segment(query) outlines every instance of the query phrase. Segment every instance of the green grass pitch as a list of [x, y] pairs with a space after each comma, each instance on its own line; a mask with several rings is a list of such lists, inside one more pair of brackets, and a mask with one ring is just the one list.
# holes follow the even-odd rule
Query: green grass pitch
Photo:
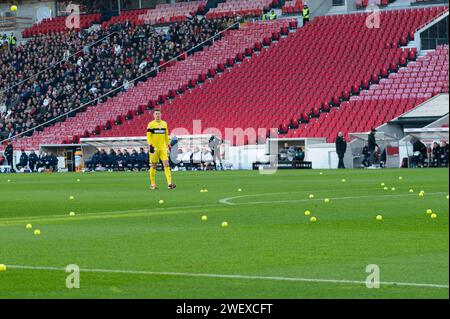
[[[173, 192], [164, 188], [154, 191], [149, 190], [147, 173], [109, 173], [10, 175], [0, 175], [0, 264], [7, 264], [7, 270], [0, 273], [0, 298], [449, 298], [449, 234], [448, 169], [391, 170], [324, 170], [322, 175], [319, 170], [280, 171], [273, 175], [261, 175], [254, 171], [204, 172], [174, 172], [173, 177], [178, 186]], [[67, 274], [63, 269], [69, 264], [77, 264], [81, 269], [80, 289], [67, 289], [65, 283]], [[381, 288], [366, 288], [366, 267], [369, 263], [379, 265]], [[303, 213], [306, 209], [318, 220], [314, 223]], [[432, 209], [438, 217], [432, 220], [426, 209]], [[164, 175], [158, 171], [157, 180], [163, 185]], [[228, 221], [229, 227], [221, 228], [222, 221]], [[420, 190], [425, 190], [425, 197], [417, 196]], [[41, 230], [40, 237], [33, 234], [35, 229]], [[383, 221], [376, 221], [377, 215], [383, 215]], [[32, 223], [33, 229], [26, 229], [26, 223]], [[380, 183], [385, 183], [389, 190], [384, 190]], [[200, 220], [203, 215], [209, 216], [207, 221]], [[323, 198], [331, 198], [330, 203], [325, 203]], [[77, 216], [69, 217], [72, 210]]]

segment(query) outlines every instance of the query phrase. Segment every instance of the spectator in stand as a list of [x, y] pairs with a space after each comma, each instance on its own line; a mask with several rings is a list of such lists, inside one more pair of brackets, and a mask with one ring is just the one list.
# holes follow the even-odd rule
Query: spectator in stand
[[28, 158], [28, 164], [31, 172], [34, 172], [37, 167], [36, 167], [39, 160], [37, 155], [36, 154], [34, 150], [32, 150]]
[[19, 172], [22, 169], [27, 167], [28, 165], [28, 156], [25, 151], [25, 150], [22, 149], [21, 151], [21, 155], [19, 161], [19, 162], [16, 166], [16, 168]]

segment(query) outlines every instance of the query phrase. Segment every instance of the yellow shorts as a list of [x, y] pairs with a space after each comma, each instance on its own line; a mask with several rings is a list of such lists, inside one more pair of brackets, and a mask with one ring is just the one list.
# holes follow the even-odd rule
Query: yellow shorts
[[155, 164], [159, 163], [160, 159], [162, 161], [168, 160], [168, 154], [167, 150], [159, 150], [157, 148], [153, 154], [150, 154], [150, 163]]

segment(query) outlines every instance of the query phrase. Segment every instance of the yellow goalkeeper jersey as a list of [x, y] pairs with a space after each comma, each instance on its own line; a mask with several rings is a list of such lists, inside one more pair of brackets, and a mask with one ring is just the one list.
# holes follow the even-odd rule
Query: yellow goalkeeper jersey
[[161, 120], [159, 121], [153, 120], [148, 124], [147, 129], [147, 140], [149, 145], [153, 145], [156, 148], [160, 150], [166, 149], [170, 142], [168, 130], [168, 126], [166, 122]]

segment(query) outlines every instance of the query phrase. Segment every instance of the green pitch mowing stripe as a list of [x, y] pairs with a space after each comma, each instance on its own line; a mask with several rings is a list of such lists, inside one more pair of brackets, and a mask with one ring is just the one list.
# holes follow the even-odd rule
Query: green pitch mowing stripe
[[[449, 271], [448, 266], [448, 169], [418, 169], [414, 170], [360, 170], [318, 171], [281, 171], [273, 175], [261, 175], [252, 171], [214, 172], [173, 172], [178, 187], [173, 192], [162, 188], [156, 191], [149, 191], [147, 173], [124, 173], [0, 175], [0, 264], [12, 265], [0, 275], [0, 298], [306, 298], [448, 298]], [[78, 264], [81, 269], [81, 289], [69, 289], [65, 287], [66, 274], [63, 270], [67, 264]], [[368, 274], [364, 271], [369, 263], [380, 266], [381, 289], [367, 289], [364, 284]], [[312, 223], [304, 213], [308, 209], [318, 222]], [[157, 178], [162, 187], [164, 176], [158, 173]], [[438, 215], [431, 220], [428, 208]], [[228, 221], [229, 227], [221, 228], [222, 221]], [[32, 233], [35, 229], [42, 231], [38, 237]], [[375, 219], [376, 215], [383, 215], [382, 222]], [[419, 190], [425, 190], [425, 196], [419, 197]], [[203, 215], [209, 216], [206, 222], [201, 220]], [[24, 228], [30, 222], [32, 229]]]
[[[231, 279], [254, 280], [280, 281], [303, 282], [321, 283], [344, 284], [366, 285], [366, 281], [360, 281], [340, 279], [328, 279], [306, 278], [280, 277], [257, 276], [241, 275], [219, 274], [190, 273], [168, 272], [137, 271], [131, 270], [98, 269], [97, 269], [80, 269], [81, 272], [94, 273], [100, 273], [140, 275], [161, 276], [190, 277], [220, 278]], [[385, 286], [385, 285], [418, 287], [437, 288], [449, 288], [449, 285], [418, 283], [388, 282], [379, 282], [379, 284]], [[43, 266], [33, 266], [13, 265], [9, 265], [6, 267], [13, 269], [39, 270], [50, 271], [66, 271], [62, 268]]]

